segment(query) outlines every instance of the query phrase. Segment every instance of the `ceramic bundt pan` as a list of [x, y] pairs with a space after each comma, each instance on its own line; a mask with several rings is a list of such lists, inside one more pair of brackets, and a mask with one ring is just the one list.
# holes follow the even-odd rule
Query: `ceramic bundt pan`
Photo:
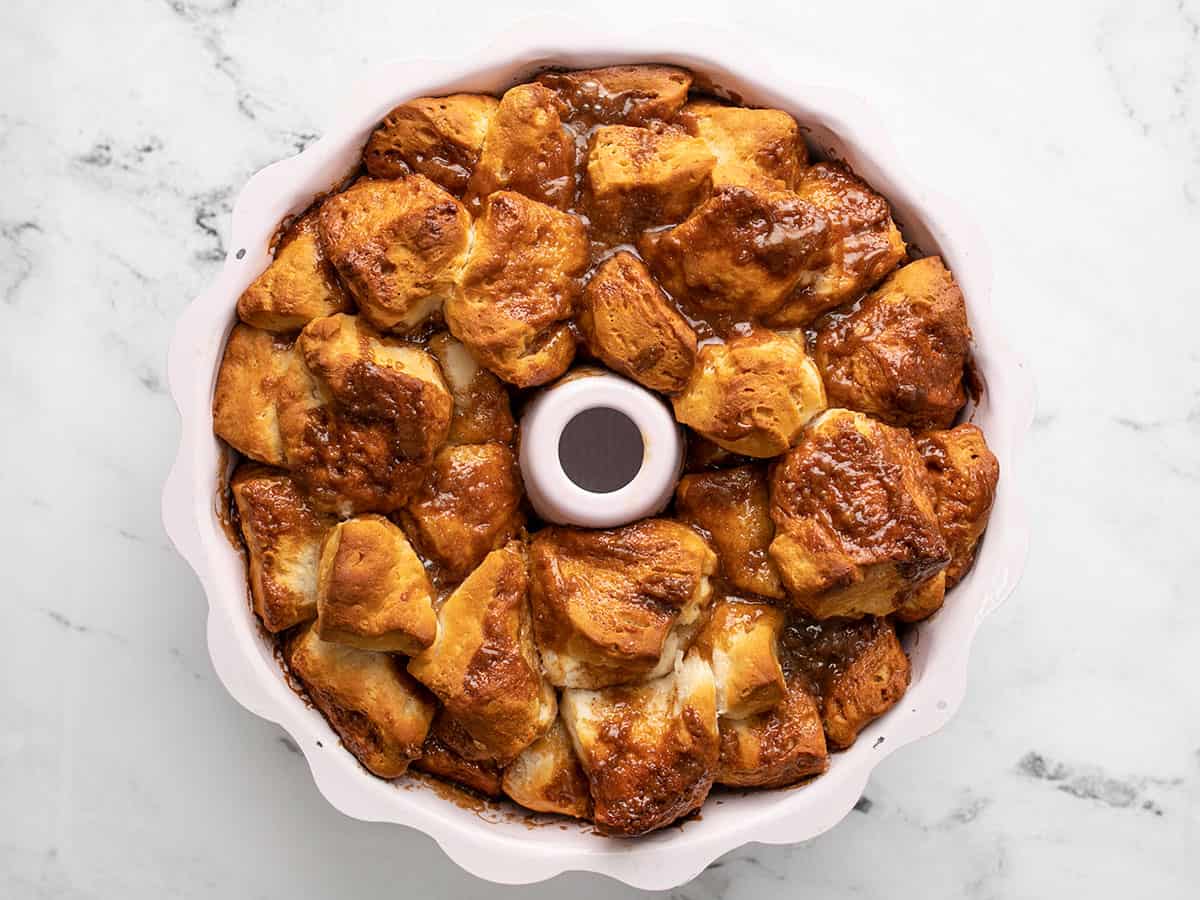
[[[870, 111], [860, 100], [837, 89], [810, 84], [820, 74], [801, 72], [803, 61], [773, 60], [762, 48], [740, 46], [728, 31], [685, 25], [661, 29], [656, 36], [601, 33], [594, 22], [540, 19], [520, 26], [485, 48], [455, 47], [452, 57], [400, 60], [382, 66], [347, 94], [333, 126], [305, 152], [259, 171], [243, 189], [234, 206], [228, 256], [215, 282], [184, 311], [168, 354], [170, 386], [181, 416], [180, 448], [163, 493], [163, 518], [169, 537], [200, 578], [209, 602], [208, 641], [215, 670], [231, 695], [247, 709], [284, 727], [304, 752], [319, 791], [337, 808], [353, 818], [407, 825], [429, 834], [458, 865], [480, 877], [504, 883], [536, 882], [569, 870], [597, 871], [643, 889], [666, 889], [687, 881], [720, 855], [748, 842], [778, 844], [805, 841], [834, 826], [858, 801], [873, 767], [896, 750], [941, 728], [957, 709], [965, 691], [968, 657], [976, 629], [1015, 587], [1026, 556], [1028, 537], [1018, 453], [1033, 416], [1033, 387], [1025, 368], [999, 331], [991, 309], [989, 256], [979, 230], [946, 198], [915, 183], [906, 173]], [[890, 201], [895, 219], [910, 243], [944, 257], [964, 292], [974, 336], [975, 362], [988, 388], [972, 418], [984, 431], [1002, 472], [988, 530], [971, 573], [956, 587], [942, 611], [909, 634], [913, 682], [902, 703], [864, 730], [851, 750], [832, 755], [829, 772], [801, 789], [722, 794], [723, 804], [707, 803], [700, 818], [632, 841], [601, 838], [583, 824], [530, 829], [523, 815], [489, 820], [453, 804], [419, 781], [392, 783], [370, 776], [343, 747], [324, 720], [289, 688], [247, 602], [244, 561], [223, 533], [217, 505], [224, 454], [212, 430], [212, 390], [239, 294], [269, 262], [269, 244], [280, 220], [301, 210], [353, 168], [370, 130], [393, 106], [411, 97], [460, 91], [496, 93], [548, 66], [582, 67], [639, 62], [673, 63], [691, 69], [745, 105], [778, 107], [796, 116], [817, 154], [843, 159]]]

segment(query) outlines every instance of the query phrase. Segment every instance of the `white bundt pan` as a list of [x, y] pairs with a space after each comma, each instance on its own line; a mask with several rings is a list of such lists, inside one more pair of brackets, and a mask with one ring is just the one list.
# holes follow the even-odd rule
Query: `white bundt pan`
[[[811, 84], [821, 78], [800, 59], [772, 59], [760, 47], [742, 46], [729, 31], [685, 24], [646, 34], [604, 34], [595, 21], [541, 19], [521, 25], [484, 48], [456, 48], [453, 57], [400, 60], [382, 66], [347, 94], [335, 124], [305, 152], [260, 170], [241, 191], [233, 210], [230, 250], [218, 278], [181, 316], [169, 353], [169, 382], [182, 419], [179, 454], [163, 490], [163, 521], [171, 540], [196, 572], [209, 599], [208, 641], [214, 668], [230, 694], [247, 709], [282, 726], [303, 750], [320, 793], [348, 817], [407, 825], [430, 835], [457, 864], [479, 877], [505, 883], [533, 883], [573, 869], [601, 873], [643, 889], [668, 889], [693, 878], [720, 855], [749, 842], [784, 844], [805, 841], [831, 828], [849, 812], [862, 793], [872, 769], [892, 752], [941, 728], [957, 709], [965, 691], [969, 650], [978, 625], [1013, 591], [1026, 558], [1028, 535], [1018, 454], [1033, 415], [1033, 386], [1025, 367], [1000, 334], [990, 303], [991, 271], [981, 232], [947, 198], [914, 182], [907, 174], [867, 105], [841, 90]], [[395, 104], [417, 96], [464, 91], [497, 93], [549, 66], [576, 68], [634, 62], [674, 63], [689, 68], [744, 104], [782, 108], [796, 117], [817, 152], [844, 160], [888, 199], [906, 238], [927, 253], [941, 253], [964, 291], [975, 341], [975, 359], [987, 389], [973, 416], [999, 460], [1001, 476], [990, 526], [973, 569], [938, 614], [911, 634], [912, 684], [902, 703], [866, 729], [850, 751], [833, 755], [829, 772], [801, 789], [722, 794], [722, 804], [708, 802], [701, 817], [636, 840], [604, 839], [581, 826], [531, 828], [519, 815], [485, 818], [448, 801], [420, 781], [386, 782], [369, 775], [343, 747], [324, 720], [289, 688], [249, 609], [243, 558], [228, 542], [216, 510], [223, 450], [212, 432], [212, 395], [218, 365], [240, 292], [269, 264], [269, 244], [281, 219], [302, 210], [354, 167], [370, 130]]]

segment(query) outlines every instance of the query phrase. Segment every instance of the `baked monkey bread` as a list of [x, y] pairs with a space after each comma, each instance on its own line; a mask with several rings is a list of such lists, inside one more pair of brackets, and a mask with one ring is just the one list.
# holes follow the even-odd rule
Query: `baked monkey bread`
[[[367, 140], [357, 172], [282, 228], [271, 263], [243, 292], [214, 387], [214, 430], [237, 454], [227, 500], [244, 545], [251, 607], [293, 679], [361, 764], [378, 778], [435, 777], [539, 813], [589, 820], [604, 835], [643, 835], [699, 810], [712, 789], [774, 789], [812, 779], [905, 694], [911, 670], [901, 638], [912, 623], [935, 614], [968, 571], [987, 523], [999, 473], [982, 431], [964, 422], [971, 338], [963, 295], [945, 261], [909, 248], [886, 199], [839, 161], [815, 158], [788, 112], [742, 107], [702, 93], [689, 71], [659, 64], [544, 73], [497, 96], [465, 94], [411, 99], [388, 113]], [[520, 411], [543, 386], [604, 369], [663, 397], [689, 446], [674, 496], [655, 516], [602, 530], [542, 521], [526, 498], [519, 459]]]

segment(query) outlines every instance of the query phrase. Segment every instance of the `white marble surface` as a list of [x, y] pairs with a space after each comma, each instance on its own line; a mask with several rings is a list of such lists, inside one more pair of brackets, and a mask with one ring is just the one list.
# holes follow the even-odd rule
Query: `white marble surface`
[[[679, 17], [718, 22], [809, 64], [875, 103], [919, 177], [959, 197], [987, 229], [993, 245], [999, 313], [1033, 365], [1041, 401], [1027, 460], [1032, 475], [1033, 547], [1023, 585], [978, 638], [966, 705], [945, 732], [896, 754], [876, 771], [860, 809], [827, 836], [795, 848], [743, 847], [675, 894], [690, 898], [779, 896], [1192, 897], [1200, 896], [1200, 537], [1200, 288], [1200, 3], [1174, 0], [1004, 4], [731, 2], [667, 5], [609, 0], [602, 15], [642, 31]], [[254, 170], [305, 145], [331, 117], [337, 96], [373, 62], [414, 51], [452, 52], [465, 28], [477, 37], [521, 15], [510, 5], [173, 0], [92, 4], [19, 0], [0, 11], [0, 422], [0, 494], [5, 650], [0, 655], [0, 897], [610, 897], [634, 892], [593, 876], [569, 875], [530, 889], [497, 888], [460, 873], [419, 833], [344, 819], [323, 802], [290, 741], [228, 699], [212, 673], [204, 642], [205, 605], [196, 579], [168, 546], [158, 519], [158, 492], [175, 447], [177, 419], [164, 387], [164, 351], [177, 314], [212, 276], [224, 252], [231, 197]], [[559, 1], [519, 4], [525, 14], [569, 6]]]

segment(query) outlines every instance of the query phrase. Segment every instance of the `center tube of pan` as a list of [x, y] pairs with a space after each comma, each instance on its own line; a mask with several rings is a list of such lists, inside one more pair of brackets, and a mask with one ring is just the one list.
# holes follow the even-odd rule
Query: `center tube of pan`
[[539, 516], [550, 522], [596, 528], [619, 526], [660, 512], [672, 498], [682, 464], [683, 439], [670, 409], [661, 398], [629, 380], [610, 373], [573, 375], [544, 390], [530, 402], [521, 420], [519, 458], [527, 495]]

